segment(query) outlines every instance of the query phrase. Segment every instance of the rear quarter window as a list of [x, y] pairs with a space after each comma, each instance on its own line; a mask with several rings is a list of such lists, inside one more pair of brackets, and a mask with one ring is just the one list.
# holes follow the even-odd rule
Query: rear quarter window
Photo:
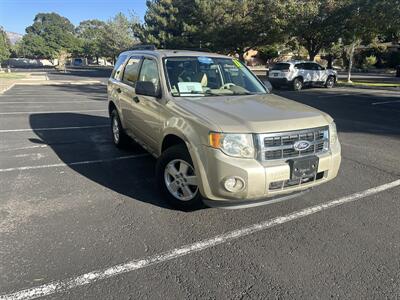
[[118, 58], [115, 64], [114, 68], [112, 72], [111, 77], [118, 80], [120, 79], [120, 75], [122, 70], [123, 64], [125, 61], [127, 57], [127, 55], [125, 54], [121, 54]]

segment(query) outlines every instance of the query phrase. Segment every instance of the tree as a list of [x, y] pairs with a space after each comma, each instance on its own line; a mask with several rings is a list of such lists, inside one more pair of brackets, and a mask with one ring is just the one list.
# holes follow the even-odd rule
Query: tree
[[146, 1], [147, 9], [144, 19], [144, 24], [135, 23], [133, 28], [136, 36], [143, 43], [153, 44], [160, 48], [188, 48], [201, 47], [200, 42], [197, 38], [198, 30], [197, 22], [199, 21], [198, 12], [199, 8], [195, 0], [150, 0]]
[[268, 1], [252, 0], [220, 0], [216, 1], [210, 0], [196, 0], [200, 9], [202, 23], [200, 27], [200, 37], [205, 45], [215, 51], [226, 53], [237, 53], [242, 61], [244, 53], [250, 49], [269, 44], [281, 41], [284, 36], [284, 27], [286, 18], [282, 13], [282, 1], [278, 1], [272, 0]]
[[1, 63], [5, 60], [9, 58], [11, 53], [10, 51], [11, 47], [11, 44], [8, 38], [6, 33], [2, 27], [0, 27], [0, 69], [1, 67]]
[[24, 57], [39, 59], [44, 58], [54, 57], [55, 55], [54, 49], [48, 46], [44, 38], [39, 35], [31, 33], [27, 33], [29, 34], [24, 35], [21, 41], [16, 44], [16, 52], [17, 56]]
[[369, 43], [375, 38], [382, 27], [378, 24], [383, 23], [379, 18], [377, 12], [379, 1], [373, 0], [352, 0], [342, 11], [341, 15], [343, 20], [344, 27], [343, 36], [344, 44], [348, 45], [345, 48], [348, 60], [348, 68], [347, 81], [351, 83], [351, 74], [353, 63], [355, 50], [362, 42]]
[[[26, 50], [26, 55], [28, 56], [46, 58], [56, 58], [60, 52], [60, 51], [65, 50], [70, 53], [80, 53], [81, 51], [80, 47], [81, 43], [74, 34], [74, 25], [66, 18], [54, 13], [40, 13], [35, 16], [33, 25], [26, 28], [27, 37], [22, 40], [21, 48]], [[45, 49], [41, 50], [42, 46]]]
[[128, 50], [138, 43], [138, 42], [134, 35], [133, 28], [135, 28], [134, 24], [138, 21], [133, 17], [130, 21], [123, 13], [118, 13], [115, 17], [109, 20], [106, 24], [104, 31], [103, 37], [101, 41], [101, 46], [104, 50], [104, 54], [111, 58], [115, 61], [116, 56], [123, 51]]
[[349, 1], [347, 0], [287, 0], [285, 10], [287, 11], [289, 20], [287, 29], [292, 37], [295, 37], [302, 46], [305, 47], [309, 55], [309, 59], [313, 61], [320, 51], [324, 48], [329, 48], [332, 44], [337, 42], [342, 35], [344, 29], [343, 20], [341, 20], [343, 9], [348, 5]]
[[100, 56], [104, 56], [105, 54], [102, 45], [103, 41], [103, 37], [106, 32], [106, 23], [99, 20], [94, 19], [92, 20], [88, 20], [80, 22], [79, 26], [75, 29], [78, 36], [82, 41], [82, 52], [85, 57], [96, 58], [97, 63]]

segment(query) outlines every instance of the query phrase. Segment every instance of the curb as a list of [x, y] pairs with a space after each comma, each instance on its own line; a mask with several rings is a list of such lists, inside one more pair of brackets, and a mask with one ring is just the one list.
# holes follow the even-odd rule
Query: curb
[[380, 90], [398, 91], [400, 91], [400, 87], [388, 87], [378, 86], [374, 87], [359, 85], [352, 85], [338, 84], [335, 86], [340, 87], [350, 88], [363, 89]]

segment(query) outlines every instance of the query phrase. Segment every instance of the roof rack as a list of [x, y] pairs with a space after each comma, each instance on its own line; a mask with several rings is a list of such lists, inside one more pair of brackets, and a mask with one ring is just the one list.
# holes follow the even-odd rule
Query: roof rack
[[151, 44], [138, 44], [140, 45], [136, 45], [130, 50], [157, 50], [156, 46]]

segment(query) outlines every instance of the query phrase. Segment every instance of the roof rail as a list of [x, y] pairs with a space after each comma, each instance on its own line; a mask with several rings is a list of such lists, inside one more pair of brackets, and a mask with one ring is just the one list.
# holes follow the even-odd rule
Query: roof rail
[[156, 46], [151, 44], [141, 44], [133, 46], [131, 50], [157, 50]]

